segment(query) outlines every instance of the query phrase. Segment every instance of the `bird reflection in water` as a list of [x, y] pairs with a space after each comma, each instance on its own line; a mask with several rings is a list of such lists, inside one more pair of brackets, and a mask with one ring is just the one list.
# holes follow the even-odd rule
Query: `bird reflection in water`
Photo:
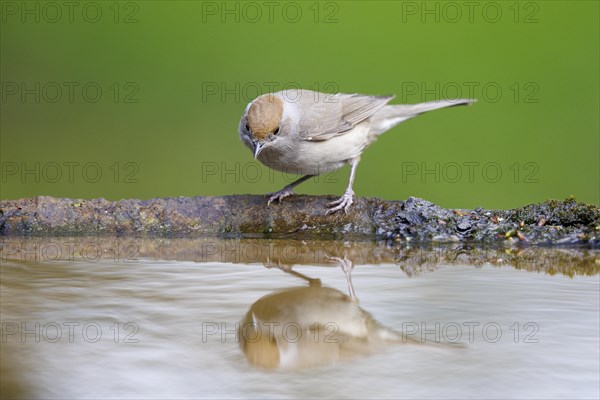
[[420, 343], [380, 324], [366, 311], [359, 306], [351, 280], [352, 262], [347, 259], [333, 258], [343, 269], [348, 285], [348, 296], [338, 290], [323, 286], [320, 280], [308, 277], [288, 267], [281, 267], [285, 272], [303, 279], [309, 285], [280, 290], [269, 294], [259, 299], [252, 305], [239, 325], [238, 334], [242, 350], [250, 364], [260, 369], [275, 370], [295, 370], [326, 365], [374, 353], [394, 344], [407, 343]]

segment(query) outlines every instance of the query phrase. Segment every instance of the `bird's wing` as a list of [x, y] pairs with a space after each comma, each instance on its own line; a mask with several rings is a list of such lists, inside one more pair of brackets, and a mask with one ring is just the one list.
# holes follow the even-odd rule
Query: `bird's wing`
[[323, 141], [351, 130], [354, 126], [367, 119], [387, 104], [395, 96], [373, 96], [357, 94], [342, 94], [330, 95], [313, 92], [302, 99], [301, 110], [301, 117], [299, 123], [299, 132], [301, 136], [310, 141]]

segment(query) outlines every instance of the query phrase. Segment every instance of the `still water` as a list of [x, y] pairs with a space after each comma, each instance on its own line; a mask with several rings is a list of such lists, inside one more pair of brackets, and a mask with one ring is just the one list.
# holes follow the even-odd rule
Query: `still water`
[[600, 394], [599, 291], [600, 253], [589, 250], [432, 248], [403, 247], [367, 242], [310, 242], [278, 240], [47, 238], [43, 239], [2, 239], [1, 294], [2, 337], [1, 378], [2, 398], [532, 398], [598, 398]]

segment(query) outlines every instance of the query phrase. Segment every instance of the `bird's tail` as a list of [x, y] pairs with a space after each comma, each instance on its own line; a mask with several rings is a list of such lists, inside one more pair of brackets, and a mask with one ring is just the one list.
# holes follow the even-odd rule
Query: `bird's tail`
[[423, 113], [443, 108], [461, 105], [468, 105], [473, 103], [477, 100], [471, 99], [457, 99], [453, 100], [444, 100], [434, 101], [416, 104], [396, 105], [388, 105], [379, 110], [371, 117], [372, 127], [372, 134], [378, 135], [390, 129], [398, 124]]

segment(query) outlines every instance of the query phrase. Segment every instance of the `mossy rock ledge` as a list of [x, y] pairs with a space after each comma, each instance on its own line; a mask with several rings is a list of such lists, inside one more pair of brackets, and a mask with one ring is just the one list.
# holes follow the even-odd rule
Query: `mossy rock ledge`
[[433, 242], [467, 242], [486, 244], [504, 244], [600, 247], [600, 210], [598, 206], [579, 202], [574, 199], [552, 200], [508, 210], [462, 209], [445, 209], [426, 200], [411, 197], [404, 201], [388, 201], [375, 198], [357, 198], [348, 213], [340, 212], [325, 216], [326, 204], [336, 197], [297, 195], [268, 206], [264, 197], [257, 195], [232, 195], [219, 197], [169, 197], [144, 200], [131, 199], [110, 201], [101, 198], [86, 200], [42, 196], [33, 198], [0, 201], [0, 235], [99, 235], [136, 236], [268, 236], [272, 237], [373, 239], [394, 241]]

